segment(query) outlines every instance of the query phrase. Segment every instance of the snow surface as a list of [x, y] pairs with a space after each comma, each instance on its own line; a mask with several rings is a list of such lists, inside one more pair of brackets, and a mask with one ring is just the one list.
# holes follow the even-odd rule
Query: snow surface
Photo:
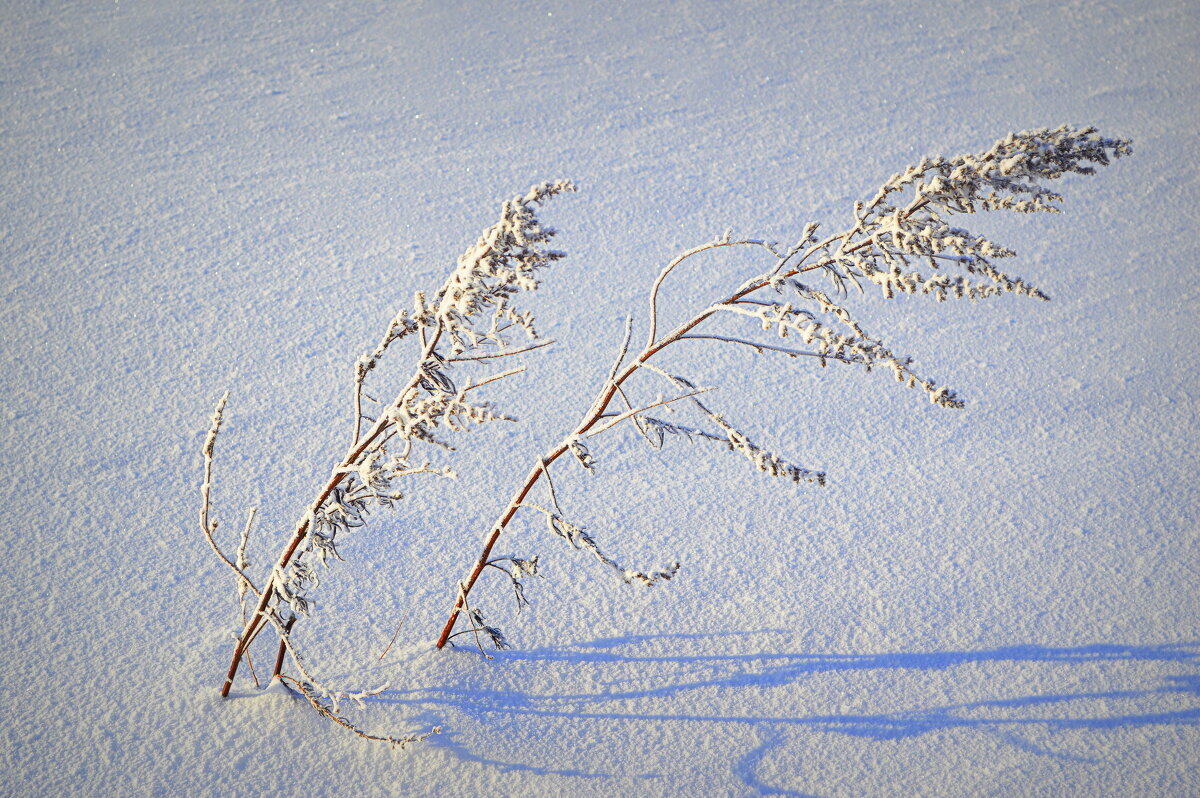
[[[8, 3], [0, 14], [0, 253], [4, 408], [0, 682], [4, 687], [0, 783], [8, 795], [1200, 795], [1200, 602], [1196, 220], [1199, 216], [1200, 28], [1195, 2], [635, 3], [251, 3]], [[541, 555], [548, 576], [530, 588], [535, 607], [516, 617], [498, 581], [479, 595], [516, 646], [487, 662], [466, 647], [437, 652], [431, 643], [487, 525], [540, 451], [567, 431], [603, 378], [630, 308], [640, 316], [653, 274], [677, 252], [725, 230], [791, 241], [809, 219], [837, 228], [884, 178], [923, 155], [981, 150], [1006, 132], [1068, 121], [1134, 139], [1136, 153], [1095, 177], [1067, 180], [1064, 216], [965, 221], [1019, 251], [1011, 270], [1048, 290], [1052, 304], [1006, 298], [981, 305], [856, 300], [863, 321], [969, 399], [966, 411], [942, 411], [887, 378], [699, 347], [675, 361], [704, 383], [726, 385], [713, 399], [764, 442], [830, 474], [829, 488], [783, 489], [730, 456], [683, 444], [652, 454], [626, 433], [597, 441], [598, 478], [563, 477], [564, 499], [616, 555], [641, 567], [682, 560], [677, 581], [647, 590], [629, 587], [533, 525], [513, 532], [505, 552]], [[356, 739], [283, 693], [240, 681], [232, 700], [217, 697], [238, 619], [233, 586], [197, 530], [201, 444], [216, 397], [233, 392], [216, 455], [216, 510], [228, 546], [249, 505], [260, 506], [251, 558], [260, 575], [348, 437], [352, 364], [417, 288], [432, 290], [509, 195], [560, 176], [582, 187], [545, 211], [568, 253], [532, 304], [555, 347], [526, 357], [530, 372], [492, 395], [523, 423], [471, 433], [455, 460], [460, 482], [427, 486], [354, 537], [315, 594], [321, 607], [298, 635], [318, 673], [344, 686], [392, 685], [354, 718], [373, 731], [445, 730], [402, 753]], [[667, 312], [680, 313], [762, 268], [746, 258], [712, 256], [667, 284]], [[377, 656], [403, 618], [401, 640], [382, 663]]]

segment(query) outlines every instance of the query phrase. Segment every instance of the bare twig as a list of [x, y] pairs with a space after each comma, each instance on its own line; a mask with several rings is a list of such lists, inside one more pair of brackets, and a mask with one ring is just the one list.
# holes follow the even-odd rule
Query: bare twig
[[[679, 396], [661, 399], [636, 409], [632, 409], [609, 418], [607, 422], [591, 429], [586, 434], [588, 438], [602, 433], [615, 426], [621, 422], [652, 409], [686, 399], [713, 390], [713, 388], [701, 388]], [[606, 418], [603, 414], [599, 418]]]
[[518, 374], [523, 373], [526, 369], [522, 366], [505, 371], [488, 377], [478, 382], [473, 382], [465, 386], [462, 391], [464, 394], [470, 390], [474, 390], [491, 383]]
[[550, 473], [549, 464], [543, 460], [542, 463], [542, 473], [546, 480], [547, 490], [552, 504], [557, 512], [561, 515], [562, 511], [559, 505], [555, 489]]
[[244, 625], [245, 619], [245, 594], [249, 588], [258, 596], [257, 591], [245, 576], [245, 571], [250, 565], [246, 553], [251, 531], [256, 515], [257, 507], [251, 507], [248, 512], [247, 519], [243, 528], [236, 554], [236, 567], [241, 576], [238, 581], [238, 591], [241, 604]]
[[463, 585], [460, 582], [459, 589], [459, 598], [467, 612], [467, 617], [471, 627], [477, 647], [484, 658], [490, 660], [495, 658], [486, 652], [483, 647], [480, 640], [478, 627], [474, 619], [470, 606], [467, 602], [466, 594], [463, 589]]
[[401, 630], [411, 614], [411, 610], [409, 610], [399, 624], [389, 642], [379, 657], [380, 661], [382, 661], [396, 640]]
[[358, 360], [355, 364], [354, 395], [353, 394], [354, 408], [354, 417], [353, 434], [351, 447], [357, 444], [361, 431], [361, 425], [363, 416], [361, 407], [363, 382], [366, 374], [366, 370], [363, 360]]
[[717, 335], [695, 333], [682, 336], [678, 340], [711, 340], [747, 346], [761, 353], [765, 351], [772, 351], [781, 353], [791, 357], [808, 357], [828, 359], [849, 363], [854, 363], [851, 359], [828, 354], [824, 355], [817, 352], [809, 352], [771, 345], [749, 340]]
[[650, 311], [650, 323], [647, 342], [647, 349], [654, 344], [657, 328], [657, 298], [660, 287], [667, 277], [676, 267], [689, 258], [702, 252], [723, 247], [740, 246], [757, 246], [766, 248], [772, 252], [766, 241], [756, 239], [730, 240], [727, 232], [723, 237], [711, 242], [697, 246], [682, 253], [666, 265], [660, 272], [651, 289], [649, 297]]
[[614, 361], [606, 380], [606, 384], [611, 384], [614, 380], [622, 363], [627, 355], [633, 327], [633, 320], [632, 316], [627, 316], [625, 326], [624, 336], [617, 357]]

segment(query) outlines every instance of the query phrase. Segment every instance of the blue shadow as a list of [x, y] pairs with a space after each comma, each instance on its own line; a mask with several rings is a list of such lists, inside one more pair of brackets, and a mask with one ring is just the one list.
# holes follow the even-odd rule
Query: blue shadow
[[[1165, 725], [1200, 726], [1200, 642], [1143, 646], [1104, 644], [1069, 647], [1018, 645], [981, 650], [853, 654], [790, 653], [779, 651], [793, 634], [785, 629], [754, 632], [618, 637], [529, 650], [496, 652], [490, 667], [502, 669], [497, 681], [520, 684], [519, 671], [538, 663], [565, 663], [585, 670], [630, 665], [638, 677], [599, 682], [594, 692], [540, 693], [519, 688], [493, 689], [484, 684], [438, 686], [384, 693], [375, 700], [438, 716], [451, 708], [475, 717], [536, 717], [671, 723], [739, 724], [756, 728], [761, 744], [732, 764], [734, 773], [756, 794], [801, 795], [760, 783], [754, 771], [771, 750], [784, 743], [783, 731], [790, 728], [841, 734], [878, 740], [895, 740], [955, 729], [980, 729], [1028, 752], [1084, 763], [1093, 760], [1043, 749], [1020, 736], [1023, 728], [1104, 730]], [[816, 674], [877, 670], [936, 671], [986, 663], [1044, 663], [1069, 666], [1102, 663], [1165, 663], [1180, 666], [1183, 672], [1163, 677], [1160, 667], [1146, 684], [1110, 690], [1050, 690], [1045, 693], [921, 707], [901, 711], [848, 713], [707, 714], [687, 711], [694, 703], [688, 693], [702, 688], [759, 689], [784, 686]], [[1117, 712], [1109, 702], [1122, 699], [1145, 705], [1150, 699], [1170, 707]], [[776, 638], [780, 644], [754, 653], [737, 652], [748, 642]], [[658, 699], [653, 710], [640, 712], [629, 708], [630, 699]], [[672, 653], [672, 649], [715, 647], [716, 653]], [[561, 771], [565, 775], [604, 777], [614, 774]], [[451, 742], [447, 747], [459, 755], [482, 762]], [[664, 700], [680, 711], [660, 711]], [[1062, 680], [1076, 683], [1066, 670]]]

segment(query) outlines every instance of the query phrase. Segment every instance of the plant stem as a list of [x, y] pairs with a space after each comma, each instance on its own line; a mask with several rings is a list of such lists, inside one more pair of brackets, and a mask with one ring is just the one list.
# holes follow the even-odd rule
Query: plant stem
[[[391, 423], [386, 413], [382, 413], [367, 433], [351, 447], [299, 522], [263, 588], [257, 605], [239, 638], [227, 675], [220, 692], [223, 697], [228, 696], [242, 657], [263, 625], [276, 584], [307, 533], [312, 519], [335, 489], [344, 479], [359, 459]], [[436, 347], [441, 335], [442, 327], [440, 322], [426, 342], [419, 362], [424, 363]], [[419, 367], [396, 397], [399, 404], [420, 382], [423, 373]]]
[[[716, 305], [734, 302], [770, 284], [771, 278], [753, 281], [720, 303], [711, 305], [658, 341], [651, 340], [643, 351], [616, 376], [608, 380], [599, 397], [571, 437], [584, 435], [604, 416], [610, 403], [621, 389], [622, 384], [653, 356], [674, 342], [679, 340], [716, 311]], [[465, 599], [487, 565], [492, 549], [530, 491], [552, 463], [568, 450], [568, 444], [563, 442], [541, 459], [531, 470], [521, 488], [507, 506], [485, 539], [484, 546], [467, 579], [463, 582], [451, 613], [436, 643], [437, 649], [444, 647], [464, 606]], [[740, 244], [761, 245], [757, 240], [736, 242], [721, 242], [692, 249], [675, 259], [666, 267], [654, 286], [655, 296], [665, 274], [687, 258], [717, 246]], [[827, 261], [818, 261], [807, 266], [802, 265], [805, 260], [821, 248], [814, 245], [795, 266], [780, 277], [786, 278], [824, 266]], [[870, 243], [868, 239], [845, 251], [853, 251]]]

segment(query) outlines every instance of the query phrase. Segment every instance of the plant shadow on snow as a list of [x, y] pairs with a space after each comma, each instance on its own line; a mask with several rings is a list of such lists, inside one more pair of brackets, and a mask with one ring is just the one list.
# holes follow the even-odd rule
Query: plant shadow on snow
[[[486, 676], [466, 684], [386, 692], [374, 700], [408, 707], [445, 718], [448, 709], [476, 719], [513, 719], [530, 716], [581, 721], [628, 721], [641, 724], [736, 724], [755, 728], [760, 744], [731, 764], [736, 775], [758, 792], [801, 795], [761, 784], [754, 771], [771, 750], [784, 746], [786, 729], [799, 729], [886, 741], [962, 729], [979, 730], [1030, 753], [1085, 763], [1096, 760], [1052, 750], [1022, 737], [1024, 730], [1105, 732], [1138, 727], [1200, 725], [1200, 642], [1142, 646], [1101, 644], [1072, 647], [1018, 645], [982, 650], [858, 654], [730, 653], [730, 637], [756, 639], [794, 634], [783, 629], [756, 632], [627, 636], [521, 651], [500, 651], [486, 667], [498, 669], [493, 687]], [[791, 704], [829, 703], [831, 691], [790, 701], [781, 693], [763, 693], [765, 688], [805, 689], [808, 681], [821, 676], [840, 678], [851, 690], [871, 695], [861, 710], [813, 713], [778, 711]], [[949, 690], [970, 692], [970, 701], [923, 700], [928, 706], [872, 711], [869, 705], [911, 701], [919, 704], [921, 690], [877, 686], [893, 677], [921, 681], [935, 671], [974, 669], [975, 681], [955, 676]], [[551, 683], [544, 674], [560, 665], [566, 673], [596, 674], [595, 690], [552, 692], [537, 689]], [[543, 771], [535, 766], [492, 763], [436, 737], [431, 740], [465, 758], [502, 767]], [[674, 650], [707, 646], [720, 649], [714, 653], [676, 654]], [[1048, 668], [1050, 678], [1029, 682], [1029, 669]], [[854, 686], [854, 672], [874, 672], [870, 684]], [[1097, 675], [1097, 669], [1120, 669], [1120, 677]], [[750, 712], [721, 712], [728, 706], [757, 708]], [[567, 676], [556, 683], [580, 685], [584, 680]], [[602, 777], [610, 774], [554, 771], [572, 775]], [[931, 692], [945, 699], [946, 682]], [[1178, 665], [1184, 673], [1163, 674]], [[451, 729], [453, 721], [439, 720]]]

